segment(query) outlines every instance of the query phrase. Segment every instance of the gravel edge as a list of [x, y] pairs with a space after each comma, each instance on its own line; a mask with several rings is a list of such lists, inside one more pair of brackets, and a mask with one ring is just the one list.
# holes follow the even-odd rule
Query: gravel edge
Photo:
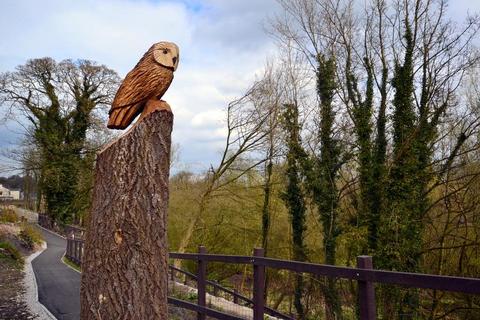
[[38, 300], [38, 292], [36, 278], [32, 266], [31, 262], [47, 248], [46, 242], [43, 242], [42, 249], [36, 252], [29, 256], [25, 260], [24, 275], [24, 279], [25, 295], [24, 293], [23, 298], [29, 309], [33, 314], [37, 315], [36, 319], [41, 320], [57, 320], [55, 316], [42, 304]]

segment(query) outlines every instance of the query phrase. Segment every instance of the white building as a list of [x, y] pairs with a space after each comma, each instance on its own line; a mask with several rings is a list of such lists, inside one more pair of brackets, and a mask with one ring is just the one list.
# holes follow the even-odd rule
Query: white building
[[0, 200], [19, 200], [20, 198], [20, 191], [12, 190], [10, 190], [2, 186], [4, 185], [0, 184]]

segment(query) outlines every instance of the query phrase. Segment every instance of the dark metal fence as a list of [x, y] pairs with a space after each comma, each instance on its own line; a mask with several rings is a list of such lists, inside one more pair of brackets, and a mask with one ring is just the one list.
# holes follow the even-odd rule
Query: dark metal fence
[[68, 259], [72, 261], [78, 265], [81, 266], [82, 259], [84, 248], [84, 240], [80, 239], [77, 239], [69, 237], [68, 239], [67, 237], [67, 245], [65, 255]]
[[[170, 277], [174, 277], [173, 272], [178, 272], [195, 281], [197, 288], [197, 300], [196, 304], [173, 298], [169, 298], [169, 303], [177, 306], [198, 312], [198, 319], [203, 320], [207, 316], [219, 319], [243, 319], [237, 316], [230, 315], [208, 308], [206, 304], [207, 286], [213, 287], [213, 293], [220, 291], [230, 295], [234, 303], [242, 303], [253, 308], [253, 320], [263, 320], [265, 314], [282, 319], [293, 319], [292, 317], [270, 308], [265, 305], [265, 274], [266, 268], [291, 271], [299, 273], [357, 281], [360, 319], [365, 320], [376, 320], [375, 283], [387, 284], [413, 288], [430, 289], [480, 295], [480, 279], [399, 272], [387, 271], [373, 269], [371, 256], [357, 256], [357, 268], [352, 268], [275, 259], [264, 257], [264, 249], [255, 249], [252, 256], [241, 256], [208, 254], [203, 246], [199, 246], [199, 253], [179, 253], [171, 252], [168, 258], [193, 261], [197, 263], [197, 273], [193, 274], [177, 268], [170, 266], [171, 273]], [[215, 282], [207, 280], [207, 263], [218, 263], [251, 265], [253, 269], [253, 296], [251, 300], [235, 291], [225, 288]], [[71, 238], [67, 238], [67, 257], [80, 265], [83, 248], [83, 240]]]
[[66, 249], [65, 256], [72, 261], [80, 266], [82, 258], [83, 252], [84, 243], [83, 239], [85, 231], [85, 229], [76, 226], [65, 224], [59, 223], [54, 220], [49, 216], [45, 214], [38, 214], [38, 224], [43, 227], [50, 230], [54, 231], [66, 237], [67, 239], [67, 245]]
[[[253, 300], [239, 293], [238, 290], [226, 288], [216, 282], [208, 280], [205, 280], [205, 292], [211, 291], [209, 292], [214, 296], [221, 296], [235, 304], [242, 305], [252, 308], [255, 304]], [[188, 280], [190, 279], [194, 281], [196, 286], [199, 283], [203, 283], [202, 281], [198, 282], [198, 276], [184, 270], [177, 268], [173, 265], [169, 265], [171, 281], [175, 281], [175, 275], [176, 273], [180, 274], [184, 276], [183, 284], [188, 286]], [[264, 313], [268, 315], [275, 317], [279, 319], [290, 320], [295, 320], [291, 316], [287, 315], [269, 307], [265, 305]], [[210, 287], [210, 290], [207, 289]]]
[[66, 224], [60, 223], [56, 221], [46, 214], [38, 214], [38, 224], [43, 227], [50, 230], [57, 232], [63, 236], [72, 238], [77, 239], [83, 239], [85, 231], [85, 229], [77, 226]]
[[54, 230], [54, 221], [48, 215], [44, 214], [38, 214], [38, 224], [43, 227], [52, 230]]
[[265, 268], [278, 269], [321, 276], [354, 280], [358, 282], [358, 300], [361, 320], [376, 320], [376, 308], [374, 283], [392, 284], [406, 287], [430, 289], [475, 294], [480, 294], [480, 279], [399, 272], [377, 270], [373, 269], [371, 256], [357, 256], [357, 267], [355, 268], [316, 264], [282, 260], [263, 257], [263, 249], [255, 249], [253, 256], [237, 256], [206, 254], [203, 248], [197, 254], [189, 253], [170, 253], [170, 258], [177, 259], [197, 261], [199, 266], [197, 275], [198, 283], [198, 303], [199, 307], [205, 307], [205, 269], [208, 262], [215, 262], [252, 265], [254, 270], [253, 293], [253, 300], [254, 320], [261, 320], [266, 313], [264, 301], [265, 289]]

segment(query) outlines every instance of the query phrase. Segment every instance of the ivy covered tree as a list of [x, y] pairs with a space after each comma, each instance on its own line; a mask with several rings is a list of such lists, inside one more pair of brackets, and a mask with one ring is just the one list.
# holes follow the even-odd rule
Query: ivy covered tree
[[[318, 55], [317, 60], [318, 65], [316, 75], [316, 92], [319, 100], [318, 111], [319, 122], [318, 131], [318, 141], [319, 149], [309, 155], [305, 153], [302, 162], [302, 169], [308, 192], [318, 211], [318, 217], [323, 229], [323, 248], [324, 264], [336, 265], [337, 238], [342, 233], [338, 222], [339, 192], [337, 186], [339, 171], [348, 158], [342, 147], [340, 140], [335, 136], [334, 127], [335, 123], [334, 98], [337, 87], [336, 80], [336, 65], [334, 56], [325, 57], [324, 55]], [[327, 277], [326, 283], [323, 287], [326, 305], [326, 313], [327, 319], [342, 319], [342, 313], [340, 299], [335, 280]]]
[[[287, 156], [286, 157], [286, 190], [282, 193], [282, 197], [288, 210], [291, 222], [292, 232], [292, 237], [293, 259], [297, 261], [306, 261], [307, 256], [304, 241], [306, 227], [305, 223], [306, 217], [306, 208], [303, 189], [302, 191], [302, 161], [304, 161], [306, 155], [302, 147], [300, 134], [301, 130], [299, 123], [299, 114], [297, 105], [293, 104], [286, 104], [284, 115], [284, 126], [286, 133]], [[303, 277], [299, 272], [296, 276], [295, 285], [294, 304], [297, 314], [300, 319], [304, 319], [304, 310], [302, 302], [303, 288]]]
[[[351, 257], [360, 254], [374, 255], [374, 265], [378, 268], [414, 272], [425, 271], [424, 252], [436, 251], [442, 257], [446, 248], [442, 239], [434, 249], [426, 250], [432, 244], [425, 241], [428, 229], [436, 231], [436, 211], [440, 202], [455, 195], [472, 182], [458, 169], [468, 163], [477, 146], [478, 118], [460, 93], [466, 77], [479, 64], [480, 56], [473, 44], [480, 30], [480, 17], [474, 14], [467, 17], [464, 24], [456, 24], [448, 19], [446, 0], [407, 0], [397, 1], [377, 0], [367, 1], [363, 10], [359, 10], [357, 1], [307, 0], [277, 0], [285, 11], [273, 21], [274, 34], [281, 44], [292, 43], [298, 51], [303, 53], [317, 81], [327, 81], [318, 77], [319, 58], [329, 54], [337, 58], [333, 73], [336, 84], [331, 96], [337, 110], [348, 117], [333, 117], [333, 126], [342, 132], [339, 136], [352, 158], [348, 162], [348, 172], [340, 171], [342, 179], [337, 179], [328, 172], [329, 164], [335, 163], [334, 149], [325, 135], [330, 115], [322, 112], [319, 118], [311, 120], [321, 128], [317, 137], [320, 147], [316, 161], [310, 161], [313, 185], [320, 188], [309, 194], [321, 195], [322, 201], [317, 201], [320, 215], [326, 218], [336, 207], [338, 222], [361, 241], [346, 243], [347, 251], [346, 264], [353, 263]], [[381, 291], [381, 316], [388, 318], [414, 318], [419, 316], [419, 295], [412, 291], [387, 289]], [[342, 201], [334, 207], [321, 206], [329, 202], [328, 196], [335, 186]], [[324, 220], [323, 231], [325, 253], [331, 252], [330, 231]], [[454, 192], [450, 178], [466, 183]], [[333, 183], [330, 190], [324, 184], [329, 177]], [[316, 94], [324, 105], [322, 95], [317, 90]]]
[[14, 72], [7, 72], [0, 75], [0, 97], [11, 114], [25, 117], [31, 126], [28, 132], [40, 154], [38, 166], [40, 173], [39, 182], [40, 192], [43, 198], [46, 211], [53, 217], [63, 222], [71, 222], [76, 219], [74, 201], [77, 190], [81, 168], [85, 166], [85, 162], [92, 163], [86, 143], [88, 131], [95, 124], [96, 118], [95, 109], [100, 106], [106, 106], [110, 104], [120, 80], [116, 72], [106, 67], [87, 60], [70, 61], [66, 60], [59, 63], [50, 58], [30, 59], [26, 64], [18, 66]]
[[[317, 86], [317, 92], [320, 102], [320, 126], [319, 130], [320, 150], [320, 156], [316, 160], [314, 168], [318, 175], [317, 179], [310, 182], [311, 188], [316, 191], [312, 193], [318, 208], [319, 215], [323, 228], [323, 239], [325, 260], [325, 264], [336, 265], [337, 238], [341, 233], [338, 223], [338, 210], [339, 200], [337, 186], [338, 173], [343, 162], [341, 149], [339, 140], [335, 138], [334, 131], [335, 115], [333, 101], [336, 89], [335, 74], [336, 70], [335, 59], [333, 56], [327, 57], [320, 55], [318, 57], [318, 67], [316, 76]], [[324, 292], [326, 301], [326, 307], [327, 319], [342, 319], [341, 305], [338, 293], [336, 288], [334, 279], [328, 278]]]

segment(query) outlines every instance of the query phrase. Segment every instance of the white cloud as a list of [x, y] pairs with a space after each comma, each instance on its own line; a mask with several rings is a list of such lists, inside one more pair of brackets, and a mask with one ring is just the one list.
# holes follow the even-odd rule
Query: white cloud
[[[115, 69], [123, 76], [132, 68], [151, 44], [161, 40], [173, 41], [179, 45], [181, 60], [173, 83], [164, 98], [172, 107], [175, 117], [174, 141], [181, 143], [183, 161], [206, 167], [217, 158], [225, 135], [223, 119], [226, 105], [234, 98], [240, 96], [254, 78], [255, 72], [260, 69], [274, 45], [262, 29], [262, 21], [275, 5], [275, 0], [237, 0], [221, 1], [215, 0], [199, 1], [195, 0], [177, 1], [93, 0], [74, 1], [56, 0], [45, 1], [29, 0], [2, 0], [0, 4], [0, 72], [8, 71], [30, 58], [50, 56], [58, 60], [82, 58], [91, 59]], [[14, 141], [13, 136], [4, 126], [0, 126], [0, 149], [9, 141]]]
[[222, 120], [224, 120], [224, 113], [219, 110], [214, 109], [206, 111], [197, 114], [193, 117], [191, 122], [194, 127], [201, 128], [209, 127], [213, 126], [217, 126], [222, 123]]
[[[263, 29], [265, 18], [279, 8], [275, 0], [157, 0], [153, 1], [123, 0], [42, 0], [0, 0], [0, 72], [13, 70], [16, 65], [23, 64], [27, 59], [48, 56], [61, 60], [67, 58], [84, 58], [97, 61], [116, 70], [123, 76], [131, 69], [152, 43], [162, 40], [174, 41], [180, 46], [181, 63], [175, 75], [175, 79], [164, 98], [172, 107], [175, 116], [174, 141], [181, 144], [182, 160], [197, 168], [205, 168], [217, 159], [225, 133], [222, 115], [228, 102], [242, 94], [262, 67], [266, 59], [274, 50], [273, 42], [265, 33]], [[467, 8], [472, 12], [480, 10], [480, 1], [460, 0], [451, 5], [449, 11], [452, 18], [458, 21], [464, 18]], [[17, 143], [19, 128], [12, 124], [8, 128], [0, 124], [0, 148]]]

